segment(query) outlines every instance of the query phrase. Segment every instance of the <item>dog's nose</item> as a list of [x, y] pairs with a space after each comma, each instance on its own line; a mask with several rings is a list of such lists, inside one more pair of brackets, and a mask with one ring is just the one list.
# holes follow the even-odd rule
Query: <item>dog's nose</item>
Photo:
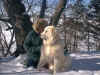
[[43, 35], [39, 36], [43, 39], [44, 38]]
[[39, 36], [43, 39], [43, 35]]
[[43, 33], [41, 33], [40, 37], [43, 38]]
[[47, 40], [47, 37], [42, 33], [40, 37], [45, 40]]
[[45, 35], [44, 37], [43, 32], [40, 37], [43, 39], [45, 39]]

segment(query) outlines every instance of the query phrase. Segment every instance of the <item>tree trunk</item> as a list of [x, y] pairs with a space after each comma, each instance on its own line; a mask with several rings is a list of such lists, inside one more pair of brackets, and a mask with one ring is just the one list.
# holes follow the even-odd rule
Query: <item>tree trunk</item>
[[63, 11], [66, 6], [67, 0], [59, 0], [59, 4], [57, 6], [55, 10], [55, 12], [51, 18], [50, 24], [53, 25], [55, 25], [55, 27], [58, 23], [60, 17]]
[[39, 18], [44, 18], [45, 14], [46, 6], [46, 0], [42, 0], [42, 4], [40, 13]]
[[25, 7], [21, 2], [21, 0], [3, 0], [4, 4], [4, 7], [8, 15], [8, 16], [11, 20], [11, 24], [13, 27], [15, 33], [16, 45], [17, 43], [17, 48], [14, 54], [16, 56], [17, 56], [21, 53], [24, 53], [25, 51], [23, 48], [23, 44], [26, 36], [31, 29], [32, 31], [32, 24], [28, 15], [26, 14], [25, 13]]
[[88, 30], [87, 35], [88, 33], [88, 39], [87, 37], [88, 41], [87, 43], [88, 43], [87, 47], [88, 45], [88, 50], [90, 53], [90, 35]]

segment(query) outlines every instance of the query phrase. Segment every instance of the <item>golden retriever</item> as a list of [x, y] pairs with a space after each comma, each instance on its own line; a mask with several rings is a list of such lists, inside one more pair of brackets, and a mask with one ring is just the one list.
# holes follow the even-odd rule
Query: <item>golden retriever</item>
[[70, 56], [65, 56], [64, 53], [64, 46], [63, 42], [60, 38], [59, 34], [54, 26], [47, 26], [41, 34], [41, 38], [43, 39], [43, 45], [41, 49], [41, 55], [39, 65], [38, 63], [38, 68], [42, 68], [46, 65], [48, 64], [48, 67], [50, 71], [53, 71], [54, 66], [54, 62], [55, 60], [55, 64], [56, 72], [60, 72], [65, 71], [69, 69], [71, 65], [71, 60]]

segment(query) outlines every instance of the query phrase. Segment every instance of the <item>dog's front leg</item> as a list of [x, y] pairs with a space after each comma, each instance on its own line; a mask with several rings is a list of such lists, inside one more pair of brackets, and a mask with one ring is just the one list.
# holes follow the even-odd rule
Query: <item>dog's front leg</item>
[[44, 58], [40, 58], [39, 65], [38, 63], [38, 68], [42, 68], [45, 63], [44, 60]]
[[44, 67], [46, 64], [46, 63], [45, 59], [41, 58], [37, 68], [38, 68], [39, 71], [41, 71], [45, 69]]
[[37, 68], [39, 69], [43, 68], [43, 67], [46, 63], [45, 57], [43, 51], [43, 47], [42, 47], [40, 60], [38, 65]]

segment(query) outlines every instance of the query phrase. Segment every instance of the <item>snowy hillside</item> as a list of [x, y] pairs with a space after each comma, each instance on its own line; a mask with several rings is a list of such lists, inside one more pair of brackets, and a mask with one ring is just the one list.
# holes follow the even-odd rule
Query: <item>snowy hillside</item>
[[[72, 69], [70, 71], [61, 73], [57, 73], [56, 75], [100, 75], [100, 52], [82, 52], [78, 53], [73, 53], [69, 55], [72, 57]], [[25, 59], [25, 55], [22, 55], [14, 59], [9, 61], [10, 62], [5, 61], [5, 62], [0, 61], [0, 75], [52, 75], [52, 74], [45, 72], [40, 72], [30, 67], [31, 68], [24, 68], [22, 64], [21, 64], [23, 60], [21, 59]]]

